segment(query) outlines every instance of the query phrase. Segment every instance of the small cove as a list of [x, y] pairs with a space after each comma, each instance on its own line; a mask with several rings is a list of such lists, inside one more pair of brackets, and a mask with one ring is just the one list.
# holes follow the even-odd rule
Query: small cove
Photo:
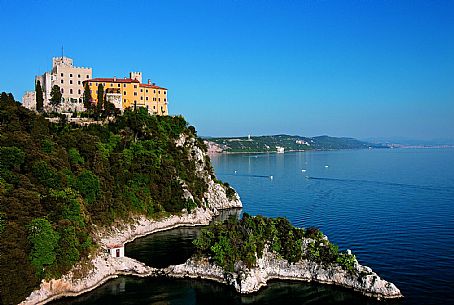
[[[446, 304], [452, 302], [454, 287], [450, 274], [454, 273], [454, 212], [454, 149], [449, 149], [427, 150], [388, 150], [293, 153], [281, 155], [219, 155], [212, 159], [218, 177], [234, 186], [241, 195], [245, 211], [253, 215], [260, 214], [267, 216], [286, 216], [294, 225], [306, 227], [317, 226], [342, 248], [350, 248], [358, 257], [360, 262], [371, 267], [380, 275], [396, 284], [406, 296], [403, 300], [386, 302], [381, 304]], [[52, 304], [212, 304], [214, 299], [219, 304], [354, 304], [377, 304], [375, 300], [363, 297], [359, 294], [335, 286], [300, 283], [273, 282], [259, 293], [245, 297], [238, 296], [232, 289], [219, 284], [196, 280], [142, 279], [124, 277], [108, 282], [94, 291], [79, 297], [63, 299]], [[172, 264], [181, 262], [193, 252], [192, 241], [200, 228], [180, 228], [159, 233], [139, 239], [126, 246], [126, 254], [143, 261], [150, 259], [150, 264]], [[327, 179], [307, 179], [305, 175]], [[161, 257], [154, 263], [150, 256]], [[265, 178], [273, 174], [273, 180]]]

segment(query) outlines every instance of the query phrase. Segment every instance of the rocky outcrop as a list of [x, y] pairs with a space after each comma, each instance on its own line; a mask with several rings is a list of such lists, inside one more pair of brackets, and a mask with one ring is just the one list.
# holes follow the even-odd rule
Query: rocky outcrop
[[393, 284], [382, 279], [368, 267], [362, 266], [356, 261], [354, 272], [350, 272], [343, 270], [339, 265], [333, 265], [325, 266], [306, 260], [301, 260], [296, 263], [288, 263], [286, 260], [279, 258], [273, 253], [265, 251], [263, 257], [257, 260], [257, 267], [249, 269], [244, 266], [236, 266], [236, 272], [226, 272], [220, 267], [210, 262], [207, 258], [197, 259], [190, 259], [185, 263], [180, 265], [170, 266], [163, 272], [170, 277], [182, 278], [183, 277], [208, 279], [233, 286], [239, 292], [244, 294], [256, 292], [262, 287], [266, 286], [268, 280], [275, 279], [314, 282], [338, 285], [345, 287], [350, 288], [365, 295], [380, 299], [389, 298], [397, 298], [402, 297], [400, 290]]
[[99, 253], [95, 258], [91, 260], [92, 266], [91, 270], [82, 278], [78, 279], [77, 272], [81, 266], [77, 266], [68, 273], [59, 279], [53, 279], [49, 281], [43, 281], [39, 289], [34, 291], [21, 305], [44, 304], [58, 298], [66, 296], [76, 296], [94, 289], [107, 281], [120, 275], [133, 275], [143, 277], [157, 274], [158, 270], [147, 266], [144, 264], [128, 257], [114, 258], [105, 253]]
[[[226, 187], [217, 181], [214, 180], [208, 169], [212, 167], [207, 162], [207, 155], [196, 143], [195, 139], [182, 133], [175, 143], [177, 147], [186, 147], [190, 152], [190, 158], [195, 162], [196, 172], [199, 177], [205, 180], [208, 186], [208, 190], [204, 195], [205, 205], [211, 209], [216, 213], [216, 210], [235, 208], [241, 208], [242, 204], [238, 194], [235, 192], [233, 198], [228, 198]], [[188, 193], [188, 189], [185, 189], [185, 198], [191, 198]]]

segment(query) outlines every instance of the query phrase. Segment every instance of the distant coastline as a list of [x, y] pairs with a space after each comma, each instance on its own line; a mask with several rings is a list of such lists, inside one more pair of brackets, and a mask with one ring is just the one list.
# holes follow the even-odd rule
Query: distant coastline
[[289, 135], [268, 135], [266, 136], [258, 136], [215, 138], [204, 138], [204, 141], [210, 153], [277, 153], [288, 152], [319, 151], [349, 149], [360, 149], [383, 148], [390, 148], [386, 145], [370, 143], [351, 138], [341, 137], [343, 138], [326, 136], [308, 137]]

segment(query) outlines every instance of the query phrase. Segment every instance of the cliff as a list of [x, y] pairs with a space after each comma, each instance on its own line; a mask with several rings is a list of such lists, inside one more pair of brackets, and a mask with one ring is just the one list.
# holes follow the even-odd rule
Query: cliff
[[[77, 269], [78, 276], [83, 278], [86, 274], [78, 271], [88, 269], [87, 261], [96, 260], [104, 246], [114, 240], [123, 243], [142, 235], [180, 225], [194, 225], [207, 224], [219, 209], [242, 206], [236, 192], [215, 178], [203, 141], [197, 135], [195, 128], [191, 126], [180, 116], [150, 116], [146, 110], [140, 108], [136, 111], [126, 110], [124, 114], [107, 123], [84, 126], [69, 124], [64, 122], [52, 123], [40, 115], [26, 109], [6, 94], [0, 96], [0, 203], [0, 300], [6, 304], [16, 304], [22, 301], [34, 290], [53, 281], [64, 278]], [[110, 275], [101, 272], [101, 277]], [[91, 287], [96, 281], [86, 284]]]
[[307, 260], [301, 260], [295, 263], [290, 263], [283, 259], [278, 257], [273, 253], [266, 251], [262, 258], [258, 259], [256, 268], [246, 268], [243, 266], [235, 272], [227, 272], [222, 268], [211, 262], [206, 258], [196, 258], [190, 259], [185, 263], [180, 265], [170, 266], [163, 271], [168, 276], [178, 278], [199, 278], [212, 280], [232, 286], [240, 293], [245, 294], [256, 292], [261, 288], [267, 285], [267, 281], [273, 279], [313, 282], [337, 285], [352, 289], [365, 295], [379, 299], [403, 297], [400, 290], [392, 283], [382, 279], [367, 266], [362, 266], [356, 260], [354, 272], [348, 272], [344, 270], [338, 265], [324, 265]]

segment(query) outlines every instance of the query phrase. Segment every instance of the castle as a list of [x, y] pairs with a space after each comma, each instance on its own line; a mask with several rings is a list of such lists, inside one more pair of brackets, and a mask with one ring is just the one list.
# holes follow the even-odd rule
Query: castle
[[[49, 112], [53, 110], [62, 113], [67, 112], [84, 111], [84, 86], [87, 84], [91, 94], [90, 100], [96, 105], [98, 97], [98, 87], [102, 84], [105, 99], [110, 102], [121, 111], [127, 108], [133, 108], [142, 107], [147, 109], [150, 114], [164, 115], [168, 115], [167, 103], [168, 105], [167, 89], [157, 86], [149, 80], [146, 84], [142, 83], [142, 72], [131, 72], [128, 78], [92, 78], [92, 68], [82, 67], [75, 67], [71, 58], [62, 56], [53, 58], [51, 71], [35, 77], [35, 84], [39, 81], [42, 87], [44, 102], [44, 111]], [[24, 94], [22, 101], [23, 106], [29, 109], [36, 111], [36, 91], [29, 91]], [[59, 87], [62, 95], [62, 103], [55, 109], [50, 105], [51, 91], [56, 84]]]

